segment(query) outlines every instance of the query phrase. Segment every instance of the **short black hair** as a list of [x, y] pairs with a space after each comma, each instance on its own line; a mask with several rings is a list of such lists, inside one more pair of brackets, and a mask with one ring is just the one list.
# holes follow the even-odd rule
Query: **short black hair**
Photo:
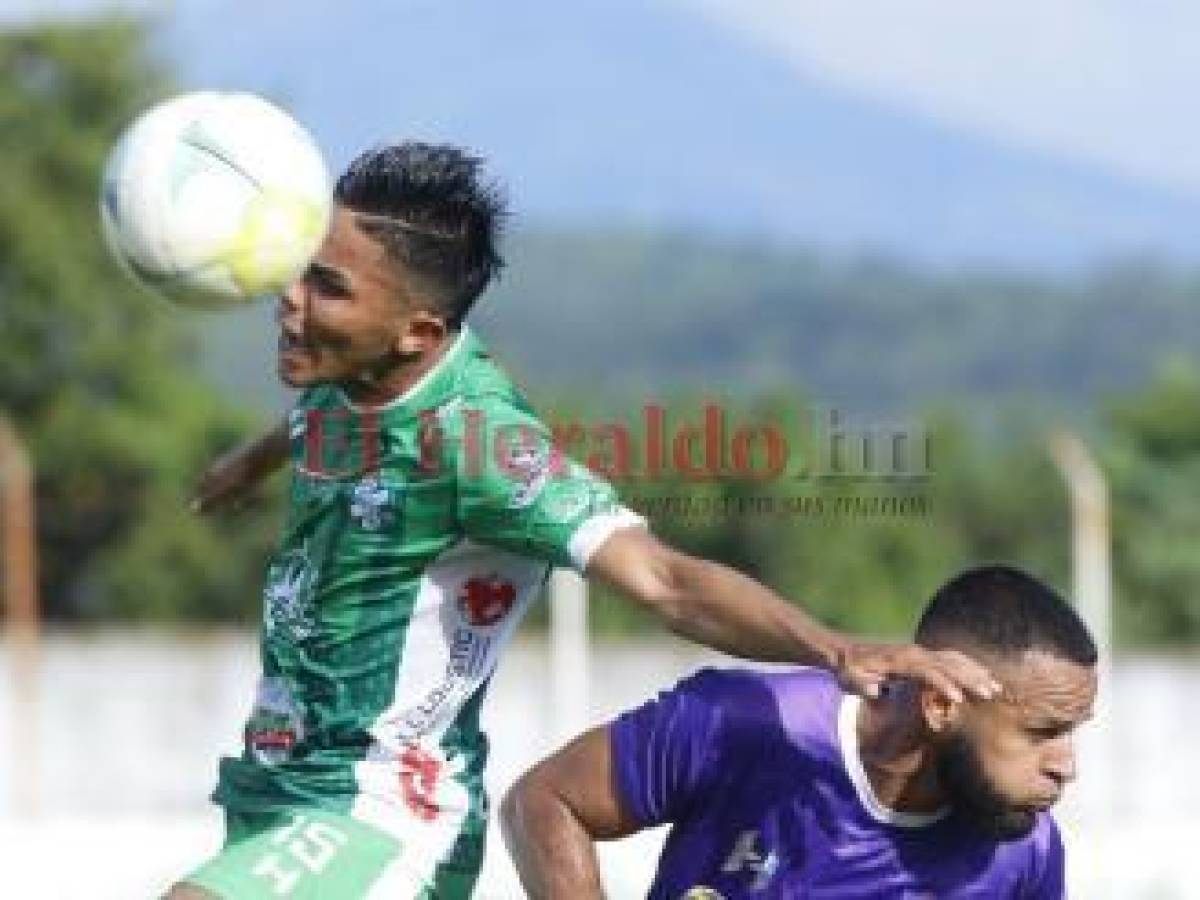
[[382, 243], [391, 257], [403, 263], [431, 292], [433, 301], [450, 326], [457, 329], [476, 300], [504, 265], [497, 248], [507, 211], [503, 193], [498, 184], [483, 177], [483, 159], [453, 145], [406, 142], [371, 149], [357, 157], [338, 180], [333, 194], [339, 204], [361, 214], [358, 226]]
[[1007, 657], [1035, 648], [1077, 664], [1094, 665], [1098, 657], [1096, 646], [1086, 626], [1074, 608], [1052, 588], [1031, 575], [1013, 566], [991, 564], [968, 569], [955, 576], [937, 591], [922, 614], [916, 630], [917, 643], [930, 647], [955, 647], [963, 643]]

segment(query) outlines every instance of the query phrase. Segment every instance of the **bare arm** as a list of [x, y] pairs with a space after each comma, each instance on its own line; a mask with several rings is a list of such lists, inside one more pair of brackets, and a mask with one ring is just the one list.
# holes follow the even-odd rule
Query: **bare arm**
[[672, 549], [641, 528], [617, 530], [592, 556], [586, 574], [603, 580], [660, 615], [672, 632], [742, 658], [817, 666], [834, 672], [846, 687], [867, 696], [876, 696], [888, 676], [912, 677], [959, 701], [965, 692], [986, 699], [999, 692], [999, 686], [984, 667], [963, 654], [952, 651], [932, 651], [913, 645], [881, 644], [859, 641], [831, 630], [756, 581], [728, 567], [687, 555]]
[[202, 475], [192, 503], [192, 508], [197, 512], [208, 513], [230, 504], [244, 497], [263, 479], [281, 467], [287, 458], [289, 446], [286, 420], [281, 420], [277, 425], [261, 436], [219, 457]]
[[641, 829], [623, 809], [614, 782], [608, 729], [601, 727], [590, 730], [527, 772], [508, 792], [501, 806], [501, 822], [505, 843], [515, 863], [527, 894], [535, 900], [593, 900], [603, 895], [593, 841], [625, 837]]

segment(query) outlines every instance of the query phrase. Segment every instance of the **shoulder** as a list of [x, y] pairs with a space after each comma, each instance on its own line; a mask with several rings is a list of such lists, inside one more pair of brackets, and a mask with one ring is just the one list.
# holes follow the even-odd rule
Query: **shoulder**
[[725, 724], [727, 732], [738, 733], [753, 732], [758, 739], [774, 732], [792, 739], [798, 734], [829, 731], [822, 725], [834, 722], [841, 691], [835, 680], [822, 670], [798, 668], [767, 670], [705, 668], [680, 682], [672, 691], [677, 695], [711, 708]]
[[508, 406], [524, 412], [532, 412], [528, 402], [516, 386], [508, 373], [495, 359], [482, 342], [472, 334], [467, 336], [467, 344], [464, 348], [457, 368], [453, 389], [454, 396], [467, 403], [495, 405], [501, 407]]
[[642, 707], [624, 715], [621, 719], [651, 716], [656, 720], [683, 723], [712, 737], [719, 733], [727, 733], [734, 727], [740, 730], [760, 728], [776, 724], [778, 720], [772, 694], [760, 673], [745, 669], [704, 668], [682, 679], [671, 687], [662, 691]]
[[779, 732], [778, 717], [772, 694], [760, 673], [742, 669], [705, 668], [683, 679], [640, 706], [622, 713], [609, 725], [615, 746], [623, 754], [640, 754], [649, 747], [687, 748], [687, 752], [707, 765], [746, 757], [747, 748], [760, 748], [770, 741], [765, 738]]
[[706, 667], [680, 680], [671, 691], [676, 694], [693, 697], [704, 703], [720, 707], [727, 707], [732, 711], [746, 703], [752, 710], [760, 707], [770, 696], [767, 673], [747, 669]]
[[845, 694], [834, 676], [827, 671], [808, 667], [794, 667], [770, 673], [768, 683], [775, 699], [781, 731], [786, 735], [789, 746], [808, 755], [825, 756], [836, 751], [838, 739], [838, 719]]

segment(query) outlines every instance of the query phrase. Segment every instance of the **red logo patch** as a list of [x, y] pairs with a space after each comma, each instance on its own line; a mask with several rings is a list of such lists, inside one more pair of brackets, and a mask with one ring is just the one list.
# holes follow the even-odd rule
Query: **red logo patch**
[[418, 746], [406, 745], [400, 760], [400, 783], [402, 795], [407, 806], [417, 817], [427, 822], [434, 821], [440, 813], [440, 808], [434, 800], [441, 767], [441, 763]]
[[515, 603], [516, 597], [515, 589], [512, 583], [493, 577], [489, 578], [473, 577], [464, 584], [458, 599], [460, 610], [471, 625], [478, 627], [486, 627], [496, 624], [506, 615]]

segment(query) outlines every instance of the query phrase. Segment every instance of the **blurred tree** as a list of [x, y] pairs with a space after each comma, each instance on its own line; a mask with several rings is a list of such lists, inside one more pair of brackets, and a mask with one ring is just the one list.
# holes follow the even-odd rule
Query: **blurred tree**
[[147, 51], [147, 24], [122, 17], [83, 23], [44, 25], [0, 33], [0, 154], [6, 169], [0, 184], [0, 409], [13, 419], [29, 443], [37, 472], [43, 598], [49, 616], [62, 618], [155, 617], [227, 618], [257, 608], [260, 557], [270, 534], [265, 516], [250, 515], [233, 543], [187, 512], [185, 496], [201, 465], [248, 427], [245, 416], [229, 410], [194, 376], [195, 356], [185, 315], [130, 284], [107, 255], [98, 229], [97, 194], [102, 162], [115, 137], [136, 113], [171, 90], [169, 76]]
[[1200, 374], [1194, 365], [1180, 360], [1165, 367], [1158, 380], [1146, 390], [1110, 403], [1109, 420], [1114, 436], [1105, 454], [1113, 494], [1117, 635], [1127, 643], [1196, 644], [1200, 639], [1200, 555], [1195, 551], [1200, 528]]

